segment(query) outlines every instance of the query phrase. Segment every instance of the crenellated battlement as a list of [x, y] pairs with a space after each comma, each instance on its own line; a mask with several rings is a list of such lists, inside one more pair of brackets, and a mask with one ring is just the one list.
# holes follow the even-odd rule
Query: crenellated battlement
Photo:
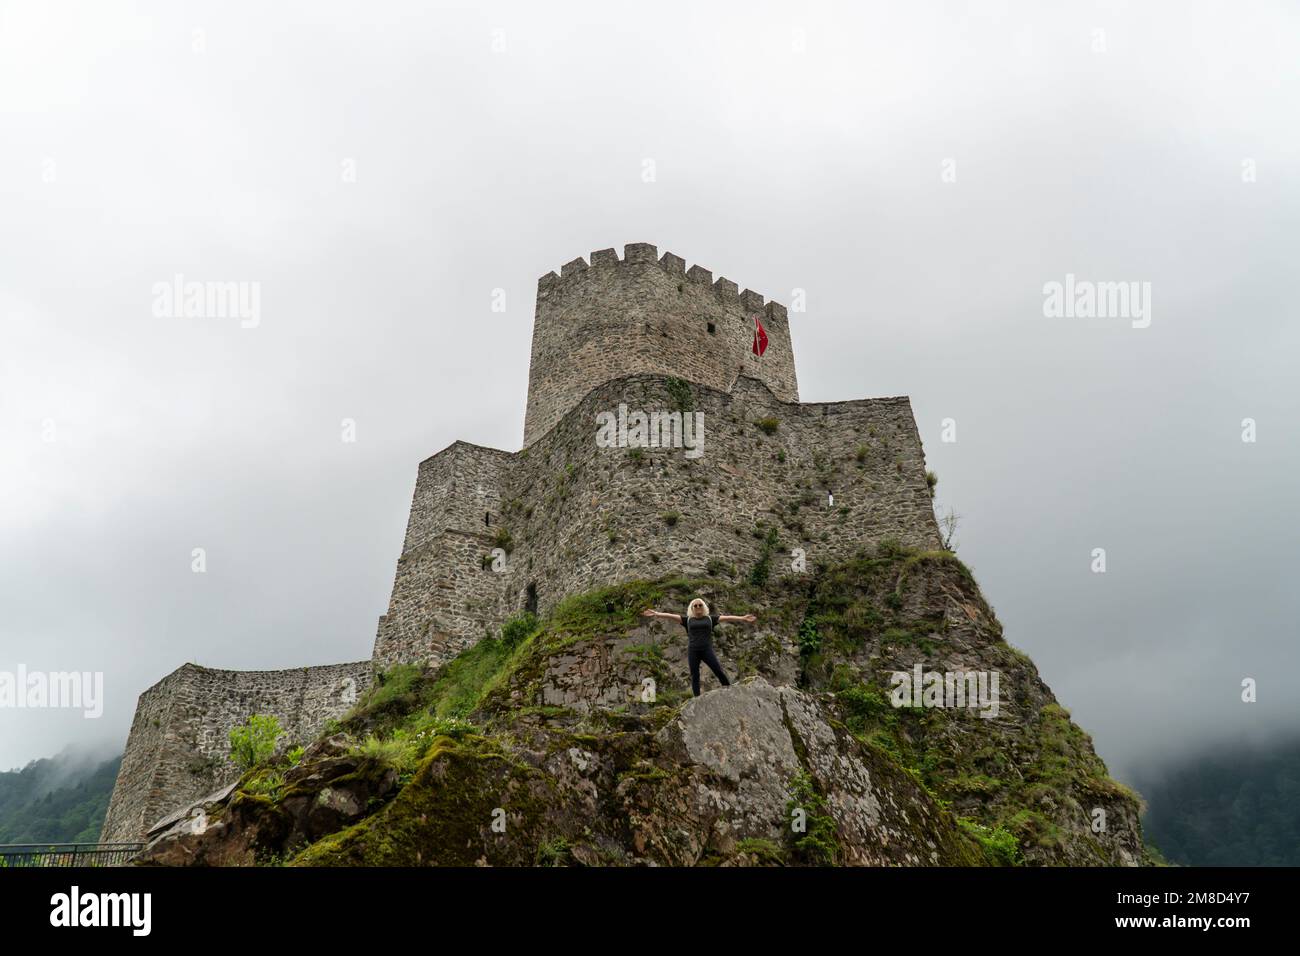
[[750, 289], [739, 291], [738, 283], [721, 276], [714, 280], [712, 271], [696, 264], [687, 268], [685, 258], [669, 252], [658, 255], [656, 246], [646, 243], [632, 243], [625, 246], [622, 260], [614, 248], [593, 251], [588, 258], [578, 257], [562, 265], [559, 273], [551, 271], [538, 278], [538, 299], [546, 298], [554, 291], [570, 291], [584, 281], [587, 273], [631, 264], [636, 265], [656, 264], [667, 276], [710, 289], [719, 302], [738, 305], [751, 314], [762, 314], [765, 323], [787, 321], [787, 308], [774, 300], [769, 303], [763, 295]]
[[[531, 445], [593, 386], [617, 377], [642, 373], [664, 374], [716, 388], [725, 388], [741, 374], [761, 380], [783, 401], [799, 400], [786, 307], [701, 266], [687, 266], [685, 258], [647, 243], [626, 243], [621, 259], [614, 248], [593, 251], [588, 258], [578, 257], [539, 278], [531, 358], [524, 445]], [[755, 317], [765, 325], [769, 348], [761, 360], [751, 352]]]

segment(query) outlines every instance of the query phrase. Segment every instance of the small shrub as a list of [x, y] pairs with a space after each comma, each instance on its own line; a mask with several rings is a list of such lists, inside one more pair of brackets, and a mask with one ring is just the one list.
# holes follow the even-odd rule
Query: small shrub
[[536, 614], [530, 611], [526, 611], [509, 619], [502, 627], [500, 639], [504, 646], [511, 649], [515, 648], [537, 630], [538, 624], [538, 619]]
[[257, 773], [246, 782], [243, 787], [244, 792], [254, 795], [276, 797], [284, 786], [284, 778], [282, 773], [273, 769], [268, 769]]
[[756, 587], [762, 587], [766, 585], [770, 575], [771, 559], [778, 542], [777, 528], [770, 528], [767, 533], [761, 550], [760, 557], [751, 570], [749, 577], [749, 583]]
[[779, 845], [768, 839], [751, 837], [740, 840], [737, 845], [737, 851], [755, 856], [760, 863], [770, 865], [785, 865], [785, 850]]
[[714, 558], [709, 560], [706, 565], [706, 574], [711, 577], [724, 577], [722, 576], [734, 577], [736, 569], [733, 564], [729, 564], [719, 559]]
[[765, 417], [760, 419], [755, 420], [754, 424], [767, 435], [772, 435], [776, 433], [780, 424], [779, 419], [772, 417]]
[[801, 656], [807, 657], [819, 652], [821, 648], [821, 641], [815, 619], [810, 616], [806, 616], [801, 623], [798, 634], [798, 643]]
[[991, 829], [966, 818], [960, 816], [955, 820], [961, 828], [978, 842], [990, 863], [999, 866], [1018, 866], [1023, 864], [1019, 843], [1015, 836], [1002, 828]]
[[232, 728], [229, 733], [229, 740], [231, 748], [230, 759], [245, 773], [274, 754], [277, 739], [285, 734], [276, 716], [255, 714], [250, 716], [244, 725]]
[[685, 413], [693, 411], [693, 395], [689, 383], [679, 378], [670, 378], [666, 379], [666, 388], [674, 404], [676, 410]]
[[790, 796], [787, 806], [787, 820], [793, 824], [795, 810], [803, 810], [804, 828], [802, 833], [791, 828], [789, 835], [791, 846], [791, 854], [795, 861], [811, 865], [836, 865], [841, 854], [835, 821], [828, 812], [825, 800], [816, 790], [811, 777], [805, 771], [799, 771], [791, 782]]
[[564, 838], [560, 837], [542, 843], [538, 846], [535, 858], [536, 866], [547, 866], [552, 867], [565, 866], [571, 859], [569, 842]]
[[673, 527], [677, 524], [680, 517], [679, 513], [675, 511], [671, 511], [661, 514], [661, 518], [668, 527]]

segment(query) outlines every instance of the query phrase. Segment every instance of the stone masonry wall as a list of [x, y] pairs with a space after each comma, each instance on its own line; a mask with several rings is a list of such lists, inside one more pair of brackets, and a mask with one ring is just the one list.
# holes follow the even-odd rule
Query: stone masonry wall
[[[640, 375], [607, 382], [593, 389], [546, 435], [515, 455], [449, 448], [460, 472], [498, 490], [498, 510], [473, 533], [447, 533], [402, 556], [388, 613], [382, 619], [374, 653], [378, 664], [422, 660], [439, 663], [491, 632], [529, 603], [529, 585], [542, 614], [567, 594], [622, 580], [678, 574], [744, 576], [762, 556], [768, 529], [776, 528], [779, 546], [770, 558], [773, 575], [792, 574], [792, 548], [802, 548], [810, 571], [818, 561], [835, 561], [889, 537], [922, 549], [939, 547], [920, 438], [906, 397], [810, 404], [782, 401], [762, 382], [741, 376], [729, 392], [692, 384], [687, 395], [663, 376]], [[691, 460], [682, 448], [604, 448], [596, 442], [598, 412], [618, 413], [619, 405], [646, 412], [689, 409], [704, 415], [703, 455]], [[503, 572], [483, 565], [503, 528], [512, 546]], [[422, 468], [414, 499], [428, 496], [421, 483], [441, 480]]]
[[239, 771], [229, 760], [229, 731], [253, 714], [274, 714], [286, 732], [280, 746], [310, 742], [330, 718], [341, 716], [370, 683], [372, 669], [370, 661], [262, 672], [217, 670], [187, 663], [144, 692], [140, 697], [101, 836], [103, 842], [142, 840], [154, 823], [177, 808], [236, 780]]
[[503, 598], [510, 579], [483, 567], [483, 559], [494, 548], [494, 540], [485, 533], [471, 533], [450, 529], [430, 537], [425, 543], [399, 557], [388, 613], [380, 618], [373, 653], [375, 664], [382, 669], [395, 663], [448, 660], [477, 641], [486, 633], [496, 632], [503, 621]]
[[512, 459], [512, 453], [458, 441], [420, 463], [403, 549], [405, 555], [444, 530], [450, 528], [470, 533], [493, 532], [485, 517], [498, 513], [500, 500], [499, 475]]
[[[741, 373], [764, 381], [776, 396], [786, 401], [798, 401], [798, 389], [786, 308], [749, 289], [739, 292], [737, 284], [697, 265], [686, 270], [684, 259], [669, 252], [659, 257], [653, 244], [626, 244], [622, 261], [612, 248], [591, 253], [590, 264], [580, 257], [564, 265], [559, 276], [551, 272], [539, 279], [532, 343], [524, 441], [527, 448], [548, 431], [596, 385], [640, 372], [673, 376], [726, 391]], [[761, 361], [751, 351], [755, 316], [759, 316], [769, 336], [769, 347]]]

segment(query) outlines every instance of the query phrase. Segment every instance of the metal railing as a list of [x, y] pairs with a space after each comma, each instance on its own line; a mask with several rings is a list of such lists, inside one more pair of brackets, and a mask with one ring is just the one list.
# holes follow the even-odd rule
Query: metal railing
[[47, 843], [43, 844], [0, 844], [0, 868], [27, 867], [108, 867], [125, 865], [144, 848], [144, 843], [114, 843], [88, 844], [66, 843]]

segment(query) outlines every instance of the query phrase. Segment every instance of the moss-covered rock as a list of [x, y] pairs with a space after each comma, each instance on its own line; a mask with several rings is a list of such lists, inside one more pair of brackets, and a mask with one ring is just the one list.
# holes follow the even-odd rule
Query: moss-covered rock
[[[568, 598], [546, 620], [522, 619], [497, 638], [487, 638], [436, 671], [404, 666], [382, 676], [328, 739], [310, 746], [296, 768], [257, 768], [213, 812], [222, 824], [152, 854], [152, 863], [245, 863], [283, 860], [294, 865], [911, 865], [1132, 864], [1144, 862], [1136, 796], [1110, 779], [1090, 740], [1053, 697], [1027, 656], [1011, 647], [968, 570], [949, 552], [916, 553], [886, 542], [876, 552], [806, 575], [631, 582]], [[638, 616], [645, 607], [681, 607], [698, 594], [723, 614], [757, 613], [756, 625], [723, 625], [714, 642], [734, 686], [720, 690], [706, 671], [703, 697], [690, 698], [683, 630]], [[895, 706], [891, 674], [924, 671], [998, 674], [997, 708]]]

